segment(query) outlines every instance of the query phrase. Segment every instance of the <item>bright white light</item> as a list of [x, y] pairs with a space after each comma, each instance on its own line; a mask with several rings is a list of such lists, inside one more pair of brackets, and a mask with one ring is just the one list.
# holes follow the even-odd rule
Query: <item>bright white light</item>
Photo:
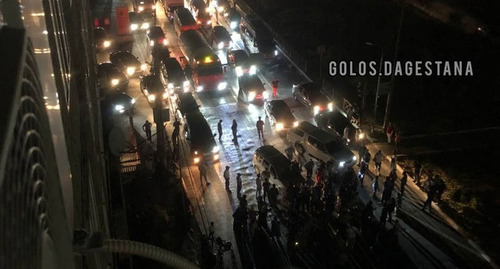
[[263, 97], [264, 99], [268, 99], [269, 97], [269, 92], [265, 91], [263, 93]]
[[174, 93], [174, 89], [170, 89], [169, 92], [169, 94], [173, 95]]
[[216, 161], [219, 160], [220, 157], [219, 154], [214, 154], [213, 158], [215, 162]]
[[345, 162], [343, 161], [342, 160], [339, 164], [339, 166], [340, 168], [344, 167]]
[[164, 98], [162, 99], [167, 99], [169, 95], [167, 92], [164, 92], [162, 97]]
[[278, 55], [278, 51], [276, 49], [274, 52], [275, 57], [276, 56]]
[[174, 84], [172, 83], [168, 83], [167, 87], [170, 89], [173, 89], [174, 88]]
[[153, 4], [152, 9], [155, 10], [156, 8], [155, 4], [154, 6]]
[[186, 88], [190, 86], [189, 80], [188, 82], [187, 80], [183, 82], [183, 87], [184, 87]]
[[132, 98], [131, 100], [131, 104], [135, 104], [136, 103], [136, 99]]
[[208, 25], [211, 25], [212, 22], [209, 20], [209, 22], [208, 20], [206, 24]]
[[328, 103], [328, 107], [329, 111], [333, 111], [333, 103]]
[[360, 140], [364, 138], [365, 134], [364, 136], [364, 133], [359, 133], [358, 136], [359, 141]]
[[357, 159], [356, 155], [355, 157], [354, 155], [352, 159], [354, 160], [352, 161], [354, 161], [358, 160]]
[[115, 86], [119, 84], [119, 79], [112, 79], [111, 82], [112, 86]]
[[132, 75], [135, 73], [135, 67], [127, 67], [126, 72], [127, 70], [127, 74], [131, 76]]
[[299, 123], [298, 121], [294, 121], [293, 126], [294, 127], [298, 127]]
[[256, 74], [257, 69], [255, 65], [253, 65], [250, 67], [249, 74], [252, 75]]
[[141, 6], [138, 8], [139, 12], [142, 12], [144, 9], [145, 8]]
[[163, 40], [163, 45], [168, 45], [168, 40], [166, 39]]
[[154, 102], [156, 98], [155, 95], [151, 94], [152, 95], [148, 95], [148, 101], [153, 102]]
[[150, 28], [150, 24], [146, 22], [141, 25], [141, 29], [146, 30], [144, 29], [149, 29]]
[[237, 22], [233, 21], [231, 21], [230, 24], [230, 28], [234, 30], [235, 29], [237, 28]]
[[222, 43], [221, 41], [218, 45], [218, 49], [223, 49], [224, 45], [223, 41]]
[[320, 107], [318, 106], [314, 106], [313, 110], [314, 108], [314, 115], [318, 114], [320, 109]]
[[217, 153], [219, 151], [219, 147], [218, 146], [214, 146], [212, 150], [212, 153]]
[[237, 77], [239, 77], [243, 76], [243, 70], [241, 66], [237, 66], [235, 69]]
[[202, 91], [203, 90], [203, 86], [197, 86], [196, 89], [198, 92]]
[[223, 12], [224, 11], [224, 7], [223, 8], [222, 6], [217, 8], [218, 10], [218, 12]]
[[208, 13], [212, 12], [211, 11], [211, 8], [209, 7], [207, 7], [205, 11]]
[[276, 130], [279, 131], [283, 130], [284, 128], [284, 127], [283, 123], [277, 123], [276, 126]]
[[152, 39], [150, 42], [150, 46], [154, 46], [154, 41]]
[[142, 71], [146, 71], [147, 67], [147, 64], [141, 64], [141, 67], [140, 67]]
[[48, 31], [44, 30], [42, 33], [46, 35], [48, 34]]
[[138, 29], [138, 25], [134, 23], [132, 24], [131, 24], [130, 28], [131, 26], [131, 31], [134, 31]]
[[227, 85], [227, 82], [221, 82], [220, 84], [219, 82], [218, 89], [218, 90], [222, 90], [226, 89]]
[[195, 157], [194, 159], [194, 163], [197, 164], [200, 162], [200, 158], [199, 157]]
[[115, 110], [117, 111], [124, 110], [124, 106], [122, 105], [115, 105]]
[[255, 99], [256, 95], [257, 94], [253, 91], [251, 92], [249, 92], [248, 97], [248, 101], [253, 101]]
[[103, 47], [107, 48], [108, 47], [111, 45], [111, 42], [106, 40], [106, 41], [103, 42]]
[[185, 93], [189, 92], [189, 87], [185, 87], [183, 90], [184, 94]]

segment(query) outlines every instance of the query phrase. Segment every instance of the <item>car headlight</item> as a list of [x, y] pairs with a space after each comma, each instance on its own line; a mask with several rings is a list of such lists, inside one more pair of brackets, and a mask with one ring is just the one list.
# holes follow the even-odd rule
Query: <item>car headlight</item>
[[219, 160], [220, 156], [218, 153], [216, 154], [214, 154], [213, 157], [214, 161], [215, 161]]
[[237, 22], [233, 21], [231, 21], [230, 24], [230, 28], [234, 30], [235, 29], [237, 28]]
[[127, 70], [127, 74], [131, 76], [132, 75], [135, 73], [135, 67], [127, 67], [126, 72]]
[[108, 47], [111, 45], [111, 42], [106, 40], [106, 41], [103, 42], [103, 47], [107, 48]]
[[293, 123], [293, 127], [298, 127], [299, 123], [298, 121], [294, 121]]
[[328, 105], [327, 108], [328, 106], [329, 111], [333, 111], [333, 103], [329, 102], [331, 103], [328, 103]]
[[313, 112], [314, 110], [314, 115], [318, 114], [320, 110], [320, 108], [317, 104], [315, 107], [314, 105]]
[[218, 89], [218, 90], [222, 90], [226, 89], [227, 85], [227, 83], [225, 82], [221, 82], [220, 84], [219, 82]]
[[360, 140], [364, 139], [365, 136], [364, 133], [359, 133], [358, 136], [358, 140]]
[[168, 45], [168, 40], [166, 39], [167, 38], [163, 39], [163, 43], [162, 41], [163, 45], [166, 45], [164, 46]]
[[277, 123], [276, 126], [276, 130], [279, 131], [283, 130], [284, 128], [284, 127], [283, 123]]
[[132, 97], [131, 102], [132, 105], [136, 103], [136, 99], [134, 97], [133, 99]]
[[156, 5], [152, 5], [152, 9], [155, 10], [156, 9]]
[[146, 30], [144, 29], [149, 29], [150, 28], [150, 24], [146, 22], [141, 25], [141, 29]]
[[124, 110], [124, 106], [122, 105], [115, 105], [114, 109], [116, 110], [114, 111], [120, 111]]
[[263, 94], [264, 99], [268, 99], [269, 97], [269, 93], [266, 91], [264, 91]]
[[207, 21], [206, 25], [211, 25], [213, 23], [210, 21], [211, 20]]
[[148, 96], [149, 94], [147, 89], [143, 90], [145, 95]]
[[189, 80], [188, 82], [187, 80], [183, 82], [183, 87], [188, 88], [190, 85]]
[[134, 23], [130, 25], [131, 31], [134, 31], [138, 29], [138, 25]]
[[168, 83], [167, 87], [170, 89], [173, 89], [174, 88], [174, 84], [172, 83]]
[[212, 150], [212, 153], [217, 153], [219, 151], [219, 147], [218, 146], [214, 146]]
[[340, 168], [344, 167], [345, 162], [343, 161], [342, 160], [339, 164], [339, 166]]
[[274, 52], [275, 57], [276, 56], [278, 55], [278, 51], [276, 49]]
[[164, 92], [162, 97], [164, 98], [162, 99], [167, 99], [169, 95], [167, 92]]
[[243, 76], [243, 70], [241, 66], [237, 66], [235, 69], [237, 77], [239, 77]]
[[352, 161], [354, 161], [358, 160], [357, 159], [356, 155], [355, 157], [354, 155], [352, 159], [354, 160]]
[[218, 12], [223, 12], [224, 11], [224, 7], [221, 6], [217, 8]]
[[199, 92], [203, 90], [203, 86], [199, 85], [201, 86], [197, 86], [196, 89], [198, 92]]
[[199, 157], [195, 157], [194, 159], [194, 163], [197, 164], [200, 162], [200, 158]]
[[155, 95], [151, 94], [152, 95], [148, 95], [148, 99], [150, 102], [154, 102], [156, 98]]
[[257, 94], [253, 91], [251, 92], [249, 92], [248, 97], [248, 101], [253, 101], [255, 99], [256, 95]]
[[256, 74], [257, 69], [255, 65], [253, 65], [250, 67], [249, 74], [252, 75]]
[[151, 40], [150, 42], [150, 46], [154, 46], [154, 40]]
[[112, 86], [117, 86], [119, 83], [119, 79], [112, 79], [111, 82]]
[[170, 89], [169, 92], [170, 95], [173, 95], [174, 93], [174, 89]]
[[221, 41], [218, 45], [218, 49], [223, 49], [224, 45], [223, 41], [222, 43]]
[[144, 7], [140, 6], [138, 9], [139, 12], [142, 12], [144, 9]]
[[141, 64], [140, 68], [141, 68], [142, 71], [146, 71], [147, 67], [147, 64]]

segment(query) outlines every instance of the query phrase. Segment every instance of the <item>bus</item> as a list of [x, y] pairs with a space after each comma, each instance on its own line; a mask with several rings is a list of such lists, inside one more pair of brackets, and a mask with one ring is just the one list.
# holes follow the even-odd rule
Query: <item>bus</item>
[[208, 7], [204, 1], [202, 0], [188, 0], [188, 5], [198, 25], [200, 25], [202, 29], [209, 30], [211, 29], [212, 24], [212, 20], [210, 15], [208, 11]]
[[277, 56], [278, 52], [275, 46], [273, 37], [271, 33], [263, 23], [256, 16], [251, 15], [241, 18], [240, 25], [240, 33], [242, 37], [244, 43], [248, 50], [252, 53], [260, 53], [264, 59], [273, 59]]
[[194, 30], [198, 29], [198, 25], [189, 10], [183, 7], [182, 7], [175, 9], [174, 16], [174, 28], [177, 34], [178, 35], [179, 35], [183, 32], [189, 30]]
[[185, 56], [187, 62], [191, 68], [193, 81], [197, 92], [215, 90], [221, 91], [227, 89], [227, 83], [224, 79], [223, 69], [220, 60], [206, 40], [205, 40], [200, 32], [196, 30], [186, 30], [180, 36], [181, 49]]
[[216, 144], [212, 130], [201, 112], [197, 110], [186, 113], [185, 118], [184, 135], [190, 146], [190, 148], [192, 163], [196, 164], [203, 163], [212, 163], [218, 161], [220, 157], [219, 152], [219, 148]]

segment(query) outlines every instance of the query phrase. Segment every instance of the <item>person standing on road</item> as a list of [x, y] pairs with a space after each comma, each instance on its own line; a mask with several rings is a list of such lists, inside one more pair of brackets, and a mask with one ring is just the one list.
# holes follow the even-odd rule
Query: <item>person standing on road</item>
[[203, 180], [202, 180], [204, 177], [207, 188], [211, 183], [207, 181], [207, 169], [205, 164], [201, 162], [200, 162], [198, 166], [199, 171], [200, 175], [200, 182], [203, 186]]
[[442, 194], [443, 194], [446, 188], [446, 184], [445, 183], [439, 175], [435, 175], [435, 179], [434, 179], [436, 186], [436, 198], [438, 203], [441, 203]]
[[276, 239], [280, 239], [281, 235], [280, 224], [279, 220], [277, 216], [275, 216], [272, 221], [271, 224], [271, 228], [272, 236], [278, 238]]
[[262, 187], [262, 182], [260, 174], [261, 173], [257, 174], [256, 181], [256, 196], [259, 197], [262, 195], [262, 191], [261, 193]]
[[375, 176], [372, 182], [372, 186], [373, 192], [372, 198], [374, 201], [377, 197], [376, 196], [377, 192], [379, 189], [379, 176]]
[[277, 91], [279, 84], [279, 80], [275, 77], [271, 84], [272, 86], [273, 94], [273, 98], [274, 100], [277, 96]]
[[437, 192], [436, 185], [437, 184], [430, 184], [430, 188], [427, 194], [427, 198], [423, 205], [422, 210], [423, 211], [425, 211], [425, 208], [428, 208], [430, 213], [432, 206], [433, 205], [431, 205], [434, 198]]
[[386, 127], [386, 132], [388, 143], [391, 144], [392, 142], [392, 137], [394, 133], [394, 129], [391, 122], [389, 122]]
[[293, 145], [291, 145], [285, 149], [285, 152], [287, 157], [289, 161], [292, 161], [294, 156], [294, 152], [295, 152]]
[[149, 142], [153, 141], [152, 140], [151, 130], [152, 124], [147, 120], [146, 120], [144, 125], [142, 127], [143, 131], [146, 133], [146, 137]]
[[396, 207], [396, 200], [395, 198], [391, 198], [386, 204], [388, 217], [389, 222], [391, 222], [393, 221], [392, 217], [392, 213], [395, 211]]
[[222, 139], [223, 130], [222, 127], [222, 119], [220, 119], [217, 125], [218, 133], [219, 137], [219, 141], [223, 140]]
[[259, 139], [261, 139], [261, 136], [263, 140], [264, 138], [264, 132], [263, 134], [264, 123], [261, 119], [261, 117], [258, 117], [258, 121], [256, 122], [256, 126], [258, 133]]
[[381, 166], [383, 159], [383, 155], [380, 149], [375, 155], [373, 161], [374, 159], [375, 165], [375, 167], [377, 171], [377, 175], [380, 175]]
[[311, 158], [304, 166], [305, 167], [307, 176], [305, 177], [309, 180], [311, 180], [312, 176], [315, 163], [314, 162]]
[[272, 184], [272, 188], [268, 191], [269, 198], [269, 202], [272, 207], [276, 207], [278, 199], [279, 192], [275, 184]]
[[230, 181], [230, 173], [229, 171], [230, 167], [228, 166], [227, 165], [223, 174], [225, 181], [225, 186], [226, 190], [230, 191], [229, 185]]
[[399, 129], [395, 131], [394, 136], [395, 147], [394, 150], [394, 154], [397, 154], [399, 150], [399, 145], [401, 141], [401, 133]]
[[[266, 198], [269, 194], [269, 192], [271, 185], [266, 177], [265, 179], [264, 177], [263, 190], [263, 200], [265, 201]], [[268, 201], [270, 201], [270, 198], [268, 198]]]
[[239, 173], [237, 173], [236, 181], [237, 185], [237, 197], [240, 197], [241, 195], [242, 183], [241, 174]]
[[180, 132], [180, 128], [181, 124], [177, 118], [175, 118], [175, 120], [173, 124], [174, 130], [173, 128], [172, 137], [173, 146], [176, 147], [178, 140], [178, 139]]
[[403, 175], [401, 179], [400, 189], [401, 199], [402, 197], [403, 196], [405, 191], [405, 187], [407, 183], [408, 176], [406, 170], [405, 172], [404, 170]]
[[212, 220], [210, 223], [209, 229], [209, 233], [208, 238], [212, 243], [212, 247], [213, 249], [213, 244], [214, 238], [215, 228], [214, 223]]
[[360, 143], [358, 147], [358, 166], [360, 166], [362, 162], [366, 152], [368, 151], [365, 145], [363, 144], [365, 143]]
[[235, 119], [234, 118], [232, 124], [231, 128], [233, 136], [233, 141], [236, 142], [237, 140], [237, 123]]
[[420, 161], [416, 160], [414, 162], [414, 178], [413, 182], [417, 184], [417, 186], [420, 186], [420, 182], [421, 174], [422, 165], [421, 165]]

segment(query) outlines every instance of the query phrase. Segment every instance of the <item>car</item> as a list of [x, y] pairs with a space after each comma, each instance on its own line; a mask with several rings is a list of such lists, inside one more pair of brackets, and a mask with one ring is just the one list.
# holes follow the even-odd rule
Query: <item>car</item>
[[281, 99], [274, 100], [266, 100], [264, 106], [264, 110], [272, 126], [274, 126], [276, 131], [282, 131], [290, 129], [290, 128], [297, 127], [299, 123], [293, 114], [291, 110], [285, 101]]
[[156, 7], [155, 1], [153, 0], [134, 0], [134, 10], [135, 12], [145, 14], [150, 16], [154, 16]]
[[116, 67], [113, 63], [106, 62], [98, 65], [97, 68], [97, 77], [98, 83], [100, 88], [117, 88], [121, 90], [126, 90], [128, 85], [129, 80], [126, 74]]
[[314, 117], [316, 123], [319, 128], [326, 131], [342, 137], [347, 145], [352, 144], [363, 139], [364, 139], [364, 133], [358, 128], [354, 125], [339, 111], [339, 110], [335, 109], [331, 112], [320, 113]]
[[241, 14], [235, 9], [237, 8], [227, 8], [224, 13], [224, 17], [226, 18], [230, 29], [234, 32], [239, 32], [239, 27], [241, 20]]
[[258, 77], [259, 76], [243, 76], [238, 79], [239, 87], [238, 98], [243, 101], [247, 103], [262, 103], [269, 98], [269, 94], [264, 87], [264, 85]]
[[160, 97], [164, 99], [168, 98], [168, 94], [165, 86], [157, 75], [152, 74], [152, 75], [141, 76], [140, 79], [140, 86], [141, 90], [148, 101], [149, 103], [154, 104], [155, 104], [156, 99]]
[[119, 69], [124, 72], [129, 76], [133, 76], [137, 74], [143, 73], [147, 68], [147, 64], [143, 64], [138, 60], [139, 59], [127, 51], [118, 51], [110, 54], [109, 58], [111, 62]]
[[111, 94], [106, 95], [106, 98], [109, 100], [114, 112], [117, 113], [122, 114], [126, 112], [131, 113], [132, 113], [135, 106], [136, 100], [130, 96], [118, 90], [114, 90]]
[[306, 121], [302, 121], [297, 127], [288, 130], [287, 138], [292, 144], [300, 155], [306, 153], [313, 157], [326, 163], [333, 163], [333, 169], [337, 172], [344, 172], [356, 163], [356, 157], [345, 145], [341, 137], [329, 133], [321, 129]]
[[233, 41], [232, 43], [231, 37], [229, 33], [224, 26], [214, 26], [211, 32], [211, 35], [212, 43], [216, 44], [217, 49], [229, 49], [232, 45]]
[[307, 107], [311, 109], [314, 115], [324, 111], [333, 111], [334, 106], [332, 102], [322, 93], [320, 87], [316, 84], [312, 82], [306, 82], [308, 83], [303, 83], [293, 86], [293, 95], [296, 101], [301, 103]]
[[189, 112], [199, 111], [199, 107], [200, 107], [194, 98], [191, 92], [181, 94], [177, 95], [176, 102], [177, 108], [180, 112], [183, 117]]
[[184, 135], [190, 147], [192, 159], [194, 164], [205, 163], [207, 164], [219, 161], [220, 157], [219, 147], [217, 145], [214, 138], [214, 134], [208, 123], [200, 111], [189, 111], [185, 116]]
[[107, 34], [104, 28], [100, 27], [94, 27], [93, 30], [93, 43], [94, 47], [98, 50], [103, 50], [108, 48], [111, 46], [111, 42], [107, 35]]
[[140, 31], [145, 31], [149, 29], [150, 28], [150, 24], [147, 22], [145, 20], [142, 14], [141, 14], [134, 12], [129, 12], [130, 28], [131, 32]]
[[147, 32], [148, 39], [151, 47], [152, 47], [156, 44], [166, 46], [168, 45], [168, 41], [163, 30], [160, 26], [152, 26]]
[[229, 65], [233, 66], [235, 72], [238, 78], [246, 74], [251, 75], [255, 75], [257, 71], [257, 68], [255, 64], [252, 64], [252, 62], [250, 58], [247, 53], [243, 50], [229, 50], [227, 53], [227, 60]]
[[190, 82], [186, 77], [184, 71], [176, 58], [163, 58], [162, 63], [161, 70], [163, 82], [166, 84], [170, 94], [174, 94], [174, 92], [188, 92], [190, 89]]

